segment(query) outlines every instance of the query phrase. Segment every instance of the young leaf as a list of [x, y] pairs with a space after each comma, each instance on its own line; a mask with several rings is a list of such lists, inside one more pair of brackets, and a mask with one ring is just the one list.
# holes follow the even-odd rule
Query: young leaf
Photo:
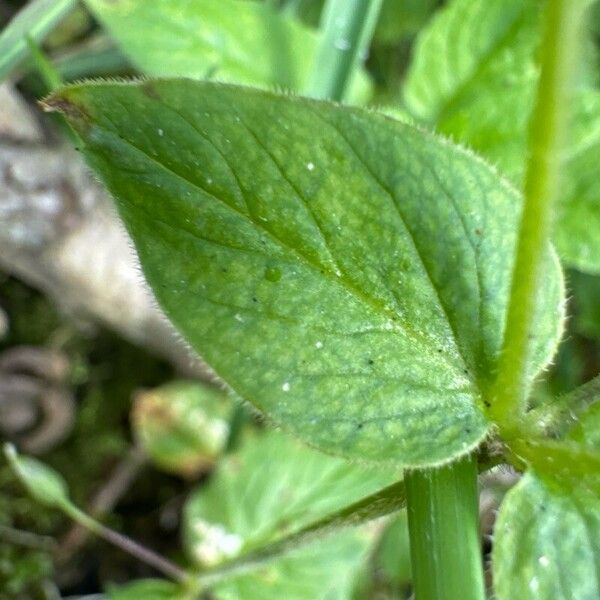
[[140, 393], [136, 396], [132, 413], [132, 420], [134, 432], [140, 444], [155, 463], [163, 469], [186, 476], [193, 476], [209, 468], [224, 449], [228, 438], [229, 428], [227, 413], [229, 406], [223, 393], [197, 382], [177, 381], [152, 390]]
[[[153, 76], [177, 76], [226, 81], [265, 87], [275, 86], [297, 91], [304, 90], [314, 64], [318, 38], [316, 31], [280, 14], [270, 4], [243, 0], [191, 0], [175, 2], [171, 0], [129, 0], [125, 2], [114, 2], [110, 0], [85, 0], [88, 6], [119, 44], [124, 52], [142, 73]], [[359, 70], [349, 97], [357, 101], [365, 101], [370, 94], [369, 80], [364, 70]]]
[[[521, 185], [526, 155], [527, 133], [539, 71], [537, 51], [540, 39], [541, 3], [536, 0], [454, 0], [441, 10], [419, 36], [404, 90], [405, 103], [413, 115], [455, 139], [468, 145], [499, 166], [517, 185]], [[600, 159], [600, 92], [587, 88], [584, 74], [582, 89], [578, 90], [574, 100], [574, 117], [572, 143], [565, 155], [566, 173], [557, 222], [556, 242], [561, 256], [571, 265], [590, 272], [600, 272], [600, 209], [594, 167]]]
[[4, 79], [9, 73], [29, 52], [27, 45], [27, 36], [40, 43], [77, 4], [76, 0], [36, 0], [31, 2], [14, 17], [8, 25], [0, 34], [0, 82]]
[[29, 457], [18, 455], [13, 445], [6, 444], [4, 448], [5, 455], [14, 471], [34, 499], [48, 506], [63, 509], [71, 505], [66, 483], [59, 474], [49, 467], [37, 460]]
[[[489, 425], [482, 411], [501, 342], [521, 198], [482, 161], [438, 138], [388, 118], [358, 109], [219, 84], [178, 80], [161, 80], [139, 84], [94, 84], [71, 86], [47, 101], [50, 109], [61, 110], [85, 139], [87, 157], [117, 199], [118, 208], [136, 244], [145, 274], [163, 308], [188, 341], [237, 393], [308, 442], [324, 450], [353, 458], [405, 466], [441, 463], [470, 451], [487, 435]], [[529, 369], [532, 378], [552, 355], [561, 329], [562, 276], [549, 248]]]
[[279, 547], [281, 555], [261, 552], [262, 548], [305, 529], [311, 524], [393, 481], [393, 474], [362, 469], [302, 446], [279, 433], [271, 432], [243, 446], [240, 451], [221, 462], [215, 475], [208, 485], [200, 488], [191, 496], [184, 510], [184, 541], [189, 554], [196, 563], [208, 570], [200, 579], [226, 578], [214, 590], [218, 598], [323, 598], [339, 588], [347, 588], [351, 574], [363, 557], [370, 538], [364, 531], [348, 530], [296, 547]]

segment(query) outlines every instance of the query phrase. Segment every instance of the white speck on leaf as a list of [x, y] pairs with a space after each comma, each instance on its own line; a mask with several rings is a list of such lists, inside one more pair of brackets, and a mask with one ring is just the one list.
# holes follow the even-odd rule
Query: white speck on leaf
[[290, 390], [290, 386], [291, 387], [289, 382], [285, 382], [282, 386], [282, 390], [285, 392], [288, 392]]
[[539, 581], [537, 577], [532, 577], [532, 578], [529, 582], [529, 587], [532, 592], [537, 592], [539, 589]]
[[158, 134], [161, 138], [164, 134], [164, 133], [163, 129], [159, 128], [157, 131]]
[[230, 558], [236, 555], [241, 547], [243, 542], [242, 538], [238, 535], [226, 531], [224, 527], [218, 524], [212, 524], [198, 518], [193, 524], [194, 531], [200, 539], [193, 547], [193, 551], [198, 560], [205, 565], [210, 566], [217, 564], [225, 558]]
[[245, 321], [244, 320], [242, 316], [238, 313], [236, 313], [234, 317], [236, 321], [241, 322]]
[[313, 171], [315, 167], [315, 166], [313, 162], [309, 162], [308, 164], [307, 162], [307, 168], [309, 171]]
[[543, 555], [539, 557], [538, 561], [541, 566], [545, 568], [549, 566], [550, 562], [547, 556]]
[[321, 341], [317, 341], [315, 344], [315, 347], [318, 349], [322, 349], [323, 347], [323, 343]]

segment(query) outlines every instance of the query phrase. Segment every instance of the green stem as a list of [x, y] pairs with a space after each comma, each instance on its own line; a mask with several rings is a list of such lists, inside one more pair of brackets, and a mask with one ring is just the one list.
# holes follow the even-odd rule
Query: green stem
[[121, 549], [125, 552], [135, 557], [139, 560], [149, 565], [166, 576], [178, 582], [187, 584], [191, 582], [192, 578], [187, 572], [175, 564], [132, 539], [109, 528], [94, 519], [70, 503], [62, 506], [64, 512], [75, 521], [99, 537]]
[[524, 205], [520, 228], [502, 351], [499, 361], [497, 377], [492, 390], [490, 415], [499, 425], [506, 438], [517, 435], [526, 406], [529, 380], [527, 370], [531, 341], [534, 336], [534, 314], [543, 274], [543, 265], [548, 253], [554, 202], [559, 190], [560, 154], [568, 117], [568, 86], [574, 62], [583, 10], [588, 0], [549, 0], [546, 8], [544, 37], [541, 52], [542, 69], [537, 92], [537, 99], [530, 127], [529, 142], [529, 153], [524, 186]]
[[485, 596], [479, 528], [477, 477], [478, 472], [475, 458], [471, 456], [437, 469], [407, 471], [405, 475], [413, 580], [416, 600], [484, 600]]
[[321, 19], [321, 41], [316, 54], [316, 61], [307, 90], [308, 95], [318, 98], [326, 98], [338, 101], [343, 100], [352, 80], [352, 75], [368, 48], [377, 20], [383, 0], [327, 0]]

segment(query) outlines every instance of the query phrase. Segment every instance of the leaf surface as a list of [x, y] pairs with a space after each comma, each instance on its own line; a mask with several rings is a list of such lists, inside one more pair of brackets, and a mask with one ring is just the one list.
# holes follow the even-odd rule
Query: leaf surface
[[[441, 132], [469, 146], [499, 166], [512, 181], [521, 187], [527, 153], [527, 132], [534, 101], [539, 72], [537, 51], [540, 39], [540, 19], [542, 3], [534, 0], [454, 0], [441, 10], [419, 36], [404, 90], [405, 103], [412, 114], [423, 122], [433, 125]], [[573, 104], [573, 128], [570, 147], [565, 154], [565, 179], [558, 209], [556, 241], [561, 257], [571, 265], [588, 272], [600, 272], [600, 199], [594, 168], [600, 160], [600, 91], [591, 87], [595, 75], [589, 66], [580, 77]], [[587, 54], [585, 63], [596, 64]]]
[[[166, 80], [136, 84], [74, 85], [48, 101], [49, 107], [63, 111], [85, 140], [87, 157], [115, 196], [121, 214], [135, 242], [145, 274], [165, 312], [192, 345], [236, 393], [316, 447], [351, 458], [407, 466], [439, 463], [470, 451], [489, 431], [482, 409], [501, 343], [521, 197], [479, 159], [429, 134], [371, 112], [231, 86], [181, 80]], [[549, 248], [529, 370], [532, 378], [553, 354], [561, 328], [562, 276]]]
[[[322, 517], [339, 510], [394, 481], [394, 474], [364, 469], [305, 447], [279, 433], [271, 432], [244, 444], [239, 452], [221, 462], [217, 472], [208, 485], [200, 488], [190, 497], [184, 511], [184, 541], [189, 554], [199, 566], [218, 568], [220, 564], [245, 555], [302, 529]], [[284, 598], [302, 599], [347, 597], [353, 573], [363, 558], [371, 537], [364, 531], [358, 529], [336, 532], [324, 539], [290, 549], [281, 556], [272, 556], [270, 561], [253, 563], [240, 560], [227, 571], [225, 579], [214, 586], [213, 591], [217, 598]], [[209, 569], [201, 578], [212, 577]]]
[[525, 457], [533, 469], [507, 494], [501, 508], [495, 530], [494, 575], [498, 600], [507, 600], [517, 598], [525, 600], [591, 600], [600, 597], [600, 404], [592, 404], [563, 442], [524, 442], [517, 444], [516, 452]]
[[[198, 564], [209, 567], [230, 558], [245, 554], [299, 531], [323, 517], [340, 510], [394, 482], [400, 476], [394, 472], [365, 469], [305, 447], [280, 433], [271, 432], [243, 445], [239, 452], [223, 460], [208, 486], [201, 487], [189, 499], [184, 512], [184, 539], [190, 554]], [[227, 542], [227, 534], [236, 537]], [[217, 528], [223, 535], [217, 535]]]
[[507, 495], [502, 505], [496, 526], [494, 557], [494, 578], [497, 600], [596, 600], [600, 595], [600, 504], [598, 496], [584, 489], [568, 489], [559, 487], [529, 472]]
[[[178, 76], [202, 79], [213, 79], [264, 87], [277, 87], [297, 91], [303, 90], [314, 65], [318, 36], [316, 31], [291, 18], [281, 15], [274, 7], [264, 3], [240, 0], [156, 0], [149, 2], [145, 0], [85, 0], [88, 6], [119, 44], [124, 52], [142, 73], [153, 76]], [[364, 101], [369, 95], [370, 83], [364, 70], [360, 70], [350, 92], [351, 99]]]

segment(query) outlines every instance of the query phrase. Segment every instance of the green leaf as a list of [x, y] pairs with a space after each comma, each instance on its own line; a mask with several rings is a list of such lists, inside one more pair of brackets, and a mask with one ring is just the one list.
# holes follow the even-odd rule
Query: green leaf
[[525, 460], [533, 468], [507, 495], [501, 507], [495, 531], [494, 562], [494, 576], [498, 600], [507, 600], [517, 598], [525, 600], [591, 600], [600, 597], [600, 404], [592, 404], [564, 441], [521, 441], [511, 444], [511, 449]]
[[593, 380], [595, 391], [594, 404], [591, 404], [587, 410], [582, 416], [580, 420], [576, 423], [569, 433], [569, 438], [583, 445], [600, 450], [600, 376]]
[[[212, 83], [167, 80], [135, 84], [76, 85], [48, 100], [48, 108], [62, 111], [84, 138], [86, 155], [116, 198], [120, 213], [134, 239], [147, 279], [170, 319], [234, 391], [312, 445], [351, 458], [405, 466], [440, 463], [471, 451], [490, 430], [482, 409], [501, 343], [521, 198], [482, 161], [434, 136], [374, 113], [320, 102]], [[529, 371], [532, 378], [552, 355], [562, 326], [562, 276], [549, 250]]]
[[496, 596], [499, 600], [596, 600], [600, 595], [600, 497], [584, 488], [563, 488], [529, 472], [507, 495], [502, 505], [496, 525], [493, 559]]
[[[394, 474], [361, 468], [311, 450], [277, 432], [269, 432], [244, 445], [238, 453], [224, 460], [207, 486], [200, 487], [190, 498], [184, 509], [184, 542], [189, 554], [196, 563], [208, 570], [204, 578], [215, 578], [215, 574], [224, 573], [227, 581], [215, 587], [217, 598], [324, 598], [341, 586], [345, 590], [352, 573], [364, 555], [370, 536], [363, 531], [357, 530], [338, 532], [323, 540], [280, 549], [284, 555], [257, 555], [263, 547], [295, 534], [327, 515], [337, 511], [390, 483], [395, 478]], [[252, 568], [250, 575], [243, 572]]]
[[574, 112], [571, 136], [573, 142], [565, 154], [565, 174], [563, 186], [564, 191], [558, 209], [556, 234], [554, 239], [560, 254], [568, 264], [584, 272], [600, 274], [600, 194], [597, 182], [597, 166], [600, 161], [600, 90], [580, 90], [574, 100]]
[[[265, 87], [280, 87], [296, 91], [304, 91], [315, 60], [318, 36], [316, 31], [280, 14], [270, 4], [237, 0], [199, 0], [180, 2], [169, 0], [124, 0], [117, 2], [110, 0], [85, 0], [88, 6], [121, 47], [123, 51], [142, 73], [153, 76], [176, 76], [219, 80]], [[350, 99], [363, 102], [370, 95], [368, 78], [363, 69], [355, 79]]]
[[110, 586], [107, 594], [108, 600], [193, 600], [194, 596], [183, 590], [181, 586], [165, 580], [155, 579], [147, 579], [145, 580], [138, 580], [123, 586]]
[[374, 37], [376, 43], [387, 44], [391, 45], [400, 43], [406, 38], [413, 37], [425, 23], [438, 4], [438, 0], [384, 0]]
[[585, 414], [593, 403], [600, 402], [600, 375], [570, 392], [545, 401], [533, 410], [530, 414], [532, 424], [553, 437], [564, 438], [568, 433], [578, 422], [581, 416]]
[[193, 476], [211, 467], [215, 460], [225, 448], [229, 432], [227, 413], [230, 408], [224, 393], [197, 382], [177, 381], [152, 390], [139, 393], [135, 399], [132, 415], [132, 421], [134, 432], [140, 444], [155, 464], [166, 470], [186, 476]]
[[[412, 114], [426, 123], [433, 125], [441, 132], [469, 146], [496, 164], [517, 184], [521, 184], [525, 164], [528, 126], [532, 110], [539, 71], [537, 52], [540, 39], [540, 25], [541, 3], [535, 0], [454, 0], [442, 9], [418, 37], [413, 60], [408, 72], [404, 93], [405, 103]], [[571, 265], [585, 271], [600, 272], [600, 200], [596, 184], [595, 167], [600, 159], [600, 92], [586, 87], [593, 77], [584, 72], [573, 103], [574, 107], [572, 145], [565, 154], [565, 180], [558, 212], [556, 241], [561, 257]]]
[[184, 510], [184, 539], [190, 555], [201, 565], [209, 567], [260, 548], [267, 544], [295, 533], [331, 513], [338, 511], [393, 482], [399, 476], [392, 473], [365, 469], [307, 448], [279, 433], [271, 432], [243, 445], [240, 451], [224, 460], [208, 485], [200, 488], [190, 498]]
[[372, 538], [363, 531], [346, 531], [334, 537], [323, 540], [295, 551], [251, 573], [237, 575], [214, 586], [213, 591], [218, 600], [280, 600], [284, 598], [288, 600], [350, 600], [356, 573], [365, 559]]
[[29, 52], [26, 40], [27, 36], [39, 43], [48, 35], [77, 4], [76, 0], [34, 0], [21, 10], [0, 33], [0, 81], [4, 79], [19, 62], [27, 56]]
[[398, 511], [406, 507], [406, 494], [403, 480], [399, 481], [342, 508], [317, 519], [286, 535], [248, 552], [216, 569], [220, 573], [242, 570], [248, 566], [263, 563], [297, 548], [342, 529], [363, 524]]
[[29, 457], [18, 455], [13, 445], [5, 444], [4, 449], [5, 455], [13, 470], [35, 500], [48, 506], [58, 508], [63, 510], [71, 505], [66, 483], [59, 474], [49, 467], [37, 460]]
[[511, 449], [518, 458], [537, 472], [561, 484], [565, 489], [580, 488], [600, 495], [600, 452], [594, 448], [590, 448], [571, 440], [560, 441], [546, 440], [513, 440], [510, 444]]

